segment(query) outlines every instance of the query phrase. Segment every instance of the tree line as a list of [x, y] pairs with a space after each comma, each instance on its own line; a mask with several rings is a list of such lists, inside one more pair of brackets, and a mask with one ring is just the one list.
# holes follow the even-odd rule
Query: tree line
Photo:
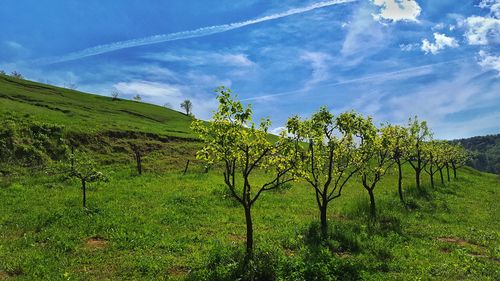
[[403, 171], [402, 166], [407, 163], [415, 171], [415, 184], [417, 189], [422, 189], [421, 179], [424, 173], [428, 174], [433, 188], [435, 176], [438, 172], [444, 185], [444, 172], [450, 182], [450, 169], [453, 170], [453, 178], [457, 179], [457, 169], [463, 165], [469, 156], [461, 146], [433, 139], [432, 134], [425, 121], [419, 121], [417, 117], [410, 118], [407, 126], [393, 125], [388, 123], [376, 126], [371, 117], [366, 117], [354, 111], [344, 112], [336, 116], [324, 106], [309, 117], [305, 118], [295, 115], [288, 119], [285, 130], [276, 138], [269, 136], [270, 119], [266, 118], [257, 123], [252, 120], [252, 110], [251, 105], [244, 106], [235, 96], [229, 88], [221, 87], [216, 90], [219, 105], [210, 122], [195, 120], [192, 124], [193, 130], [204, 143], [204, 147], [197, 153], [197, 157], [205, 161], [210, 165], [222, 164], [224, 182], [231, 194], [241, 205], [244, 210], [246, 225], [246, 257], [251, 260], [254, 244], [253, 237], [252, 208], [263, 192], [276, 189], [288, 182], [302, 180], [310, 185], [319, 213], [322, 236], [326, 238], [328, 229], [327, 208], [341, 197], [343, 190], [350, 181], [358, 178], [370, 199], [370, 211], [371, 219], [376, 219], [375, 187], [392, 167], [396, 167], [398, 172], [398, 192], [401, 202], [406, 206], [402, 187]]

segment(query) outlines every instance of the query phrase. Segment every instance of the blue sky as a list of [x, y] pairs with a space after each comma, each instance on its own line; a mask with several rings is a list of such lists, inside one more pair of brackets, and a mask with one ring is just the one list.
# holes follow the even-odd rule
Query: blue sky
[[120, 1], [80, 0], [2, 0], [0, 11], [0, 68], [8, 72], [17, 70], [30, 79], [62, 86], [72, 84], [79, 90], [108, 96], [115, 90], [125, 99], [140, 93], [144, 101], [162, 105], [168, 102], [177, 110], [181, 101], [187, 98], [193, 100], [195, 116], [208, 119], [216, 106], [214, 89], [221, 84], [230, 87], [246, 102], [252, 103], [256, 118], [270, 116], [277, 131], [292, 114], [308, 115], [324, 104], [336, 113], [352, 109], [374, 117], [375, 121], [403, 124], [414, 114], [428, 121], [437, 138], [456, 138], [500, 132], [500, 0], [459, 1], [455, 0], [358, 0], [304, 1], [252, 0], [242, 1], [222, 0], [216, 1], [172, 0], [168, 1], [138, 0]]

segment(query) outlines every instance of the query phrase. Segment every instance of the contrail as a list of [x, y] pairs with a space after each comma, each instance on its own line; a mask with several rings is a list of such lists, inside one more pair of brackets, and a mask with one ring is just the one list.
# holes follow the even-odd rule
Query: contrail
[[[446, 61], [407, 68], [389, 72], [384, 72], [366, 76], [352, 79], [345, 80], [337, 82], [329, 83], [325, 83], [317, 86], [321, 87], [341, 85], [367, 81], [379, 78], [390, 77], [392, 76], [392, 79], [397, 79], [396, 75], [414, 71], [423, 70], [427, 69], [434, 66], [451, 63], [463, 60], [469, 59], [471, 57], [464, 57], [460, 58]], [[304, 92], [304, 89], [296, 90], [278, 93], [258, 96], [242, 99], [240, 101], [246, 101], [259, 100], [283, 96], [289, 96], [300, 93]]]
[[128, 48], [165, 42], [206, 36], [224, 32], [260, 23], [303, 13], [320, 8], [357, 1], [358, 0], [331, 0], [316, 3], [305, 7], [295, 8], [279, 13], [245, 21], [233, 23], [204, 27], [193, 30], [157, 35], [141, 38], [122, 41], [96, 46], [62, 56], [42, 59], [36, 61], [36, 63], [45, 64], [50, 64], [74, 60], [106, 53]]

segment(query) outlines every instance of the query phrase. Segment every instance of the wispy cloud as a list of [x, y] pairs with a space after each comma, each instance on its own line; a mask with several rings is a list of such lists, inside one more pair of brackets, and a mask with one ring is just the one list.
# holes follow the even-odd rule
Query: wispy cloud
[[[337, 82], [329, 83], [325, 83], [317, 86], [325, 87], [326, 86], [335, 86], [368, 81], [373, 80], [385, 80], [402, 79], [405, 75], [418, 76], [423, 75], [428, 73], [435, 66], [456, 62], [468, 59], [468, 58], [462, 58], [436, 63], [429, 64], [420, 66], [407, 68], [394, 71], [379, 73], [375, 74], [352, 79], [349, 79]], [[242, 101], [264, 100], [268, 100], [275, 97], [295, 95], [304, 92], [304, 88], [299, 90], [285, 92], [266, 95], [255, 96], [250, 98], [242, 99]]]
[[191, 65], [211, 65], [216, 64], [239, 67], [250, 67], [256, 64], [245, 54], [241, 53], [226, 53], [218, 52], [196, 51], [185, 50], [180, 52], [174, 53], [153, 53], [145, 55], [144, 58], [158, 61], [173, 62], [185, 62]]
[[328, 69], [329, 71], [329, 65], [333, 59], [330, 55], [322, 52], [311, 52], [307, 51], [302, 54], [300, 58], [303, 61], [310, 63], [312, 69], [311, 72], [311, 78], [307, 82], [305, 86], [305, 90], [310, 88], [315, 85], [329, 78]]
[[115, 51], [123, 49], [159, 43], [207, 36], [224, 32], [264, 22], [278, 19], [307, 12], [317, 9], [345, 3], [354, 2], [358, 0], [331, 0], [312, 4], [304, 7], [290, 9], [284, 12], [274, 14], [250, 20], [227, 24], [204, 27], [193, 30], [164, 34], [156, 35], [148, 37], [116, 42], [108, 44], [100, 45], [65, 55], [56, 57], [38, 60], [37, 62], [41, 64], [50, 64], [79, 59]]

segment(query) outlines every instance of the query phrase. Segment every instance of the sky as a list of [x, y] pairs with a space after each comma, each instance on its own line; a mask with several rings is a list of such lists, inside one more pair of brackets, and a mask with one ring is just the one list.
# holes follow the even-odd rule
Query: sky
[[107, 96], [116, 91], [124, 99], [139, 94], [144, 102], [170, 106], [178, 111], [183, 99], [191, 99], [196, 117], [208, 120], [217, 106], [214, 90], [219, 86], [230, 87], [243, 102], [252, 104], [255, 120], [269, 116], [273, 122], [273, 132], [278, 132], [289, 117], [295, 114], [306, 117], [325, 104], [335, 114], [352, 109], [371, 117], [378, 123], [406, 124], [409, 117], [416, 115], [422, 120], [427, 120], [437, 139], [450, 139], [500, 133], [500, 0], [301, 0], [220, 0], [216, 1], [188, 0], [85, 0], [2, 0], [0, 11], [0, 69], [7, 72], [18, 71], [28, 79]]

